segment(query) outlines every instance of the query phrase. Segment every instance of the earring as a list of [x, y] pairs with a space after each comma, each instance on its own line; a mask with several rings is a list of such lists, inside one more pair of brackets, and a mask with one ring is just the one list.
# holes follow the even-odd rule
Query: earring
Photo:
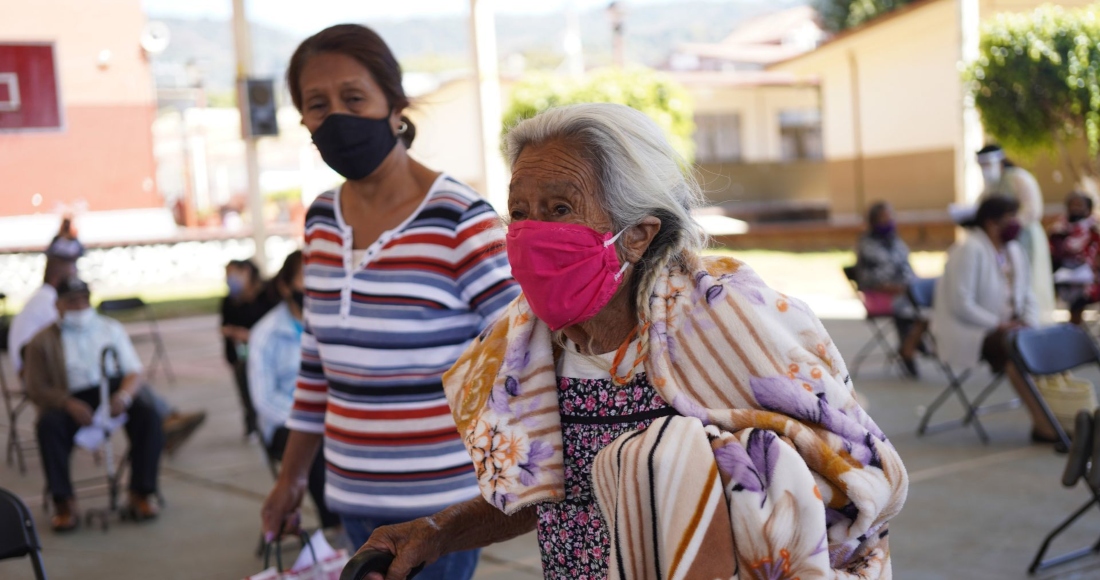
[[406, 121], [402, 121], [397, 130], [396, 135], [400, 136], [406, 133], [408, 129], [408, 125]]

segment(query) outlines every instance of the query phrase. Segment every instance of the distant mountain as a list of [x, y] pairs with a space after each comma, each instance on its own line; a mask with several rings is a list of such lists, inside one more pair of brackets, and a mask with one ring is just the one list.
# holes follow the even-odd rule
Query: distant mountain
[[[685, 42], [713, 42], [725, 37], [740, 21], [767, 12], [805, 4], [810, 0], [788, 0], [712, 2], [694, 0], [665, 4], [635, 6], [628, 10], [624, 27], [628, 57], [632, 61], [654, 66], [661, 64], [676, 45]], [[232, 35], [229, 21], [166, 19], [172, 39], [166, 51], [155, 57], [153, 64], [159, 87], [182, 86], [188, 82], [187, 63], [193, 63], [211, 92], [229, 92], [235, 72]], [[409, 71], [465, 67], [469, 59], [469, 22], [463, 16], [365, 22], [381, 34]], [[525, 56], [529, 67], [552, 67], [564, 56], [561, 48], [566, 26], [565, 13], [544, 15], [501, 14], [496, 17], [498, 50], [502, 60], [517, 54]], [[254, 24], [252, 30], [254, 66], [257, 75], [281, 78], [291, 55], [303, 36]], [[585, 58], [589, 66], [610, 62], [611, 40], [610, 24], [603, 10], [590, 10], [579, 15]]]

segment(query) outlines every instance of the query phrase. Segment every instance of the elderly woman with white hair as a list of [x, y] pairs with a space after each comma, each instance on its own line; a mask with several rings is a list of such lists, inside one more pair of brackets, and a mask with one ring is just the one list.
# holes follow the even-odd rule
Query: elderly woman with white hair
[[821, 324], [804, 303], [768, 288], [748, 266], [733, 259], [700, 256], [706, 238], [690, 213], [702, 197], [686, 165], [647, 116], [621, 105], [584, 104], [550, 110], [515, 126], [506, 137], [505, 152], [512, 166], [507, 249], [514, 276], [524, 293], [477, 339], [443, 379], [453, 415], [476, 468], [482, 495], [430, 517], [377, 530], [364, 547], [396, 555], [385, 578], [403, 579], [411, 568], [450, 552], [486, 546], [536, 529], [546, 578], [889, 578], [888, 521], [902, 509], [908, 477], [896, 450], [856, 402], [844, 362]]

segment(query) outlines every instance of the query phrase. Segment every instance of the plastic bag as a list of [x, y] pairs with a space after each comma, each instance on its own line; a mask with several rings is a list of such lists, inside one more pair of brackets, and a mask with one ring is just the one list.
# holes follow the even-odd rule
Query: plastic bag
[[[339, 580], [343, 568], [351, 557], [345, 549], [334, 550], [327, 541], [322, 532], [318, 530], [308, 539], [303, 531], [303, 546], [295, 565], [288, 570], [281, 571], [281, 556], [278, 542], [273, 542], [265, 548], [265, 569], [261, 572], [246, 578], [245, 580]], [[273, 547], [276, 552], [276, 566], [269, 566], [269, 557]]]

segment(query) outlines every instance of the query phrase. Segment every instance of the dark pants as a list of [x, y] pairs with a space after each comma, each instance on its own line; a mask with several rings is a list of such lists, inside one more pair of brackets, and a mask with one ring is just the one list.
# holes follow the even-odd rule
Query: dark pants
[[[124, 427], [130, 442], [130, 491], [136, 494], [145, 495], [156, 493], [160, 457], [164, 443], [161, 418], [146, 397], [134, 397], [128, 412], [128, 419]], [[40, 414], [37, 425], [37, 435], [43, 467], [49, 490], [55, 501], [63, 501], [75, 497], [70, 474], [70, 459], [76, 432], [80, 427], [67, 411], [60, 409], [51, 409]], [[72, 396], [90, 405], [93, 410], [98, 407], [100, 398], [98, 387], [75, 392]], [[117, 391], [117, 386], [113, 386], [111, 392]]]
[[1011, 358], [1009, 343], [1008, 338], [1010, 332], [1003, 330], [995, 330], [986, 335], [982, 345], [981, 354], [981, 359], [987, 362], [995, 373], [1000, 373], [1004, 372]]
[[257, 426], [257, 418], [251, 398], [248, 381], [247, 362], [245, 358], [238, 358], [233, 364], [234, 377], [240, 400], [243, 414], [244, 430], [246, 436], [258, 431]]
[[[316, 456], [311, 466], [308, 477], [308, 490], [317, 508], [322, 528], [331, 528], [340, 524], [340, 517], [328, 510], [324, 496], [324, 492], [326, 473], [326, 468], [322, 450]], [[268, 453], [273, 460], [281, 461], [286, 445], [289, 432], [285, 427], [278, 427], [274, 433], [271, 444], [268, 448]]]
[[899, 343], [903, 343], [911, 331], [915, 323], [914, 318], [905, 318], [894, 316], [893, 320], [897, 333]]

